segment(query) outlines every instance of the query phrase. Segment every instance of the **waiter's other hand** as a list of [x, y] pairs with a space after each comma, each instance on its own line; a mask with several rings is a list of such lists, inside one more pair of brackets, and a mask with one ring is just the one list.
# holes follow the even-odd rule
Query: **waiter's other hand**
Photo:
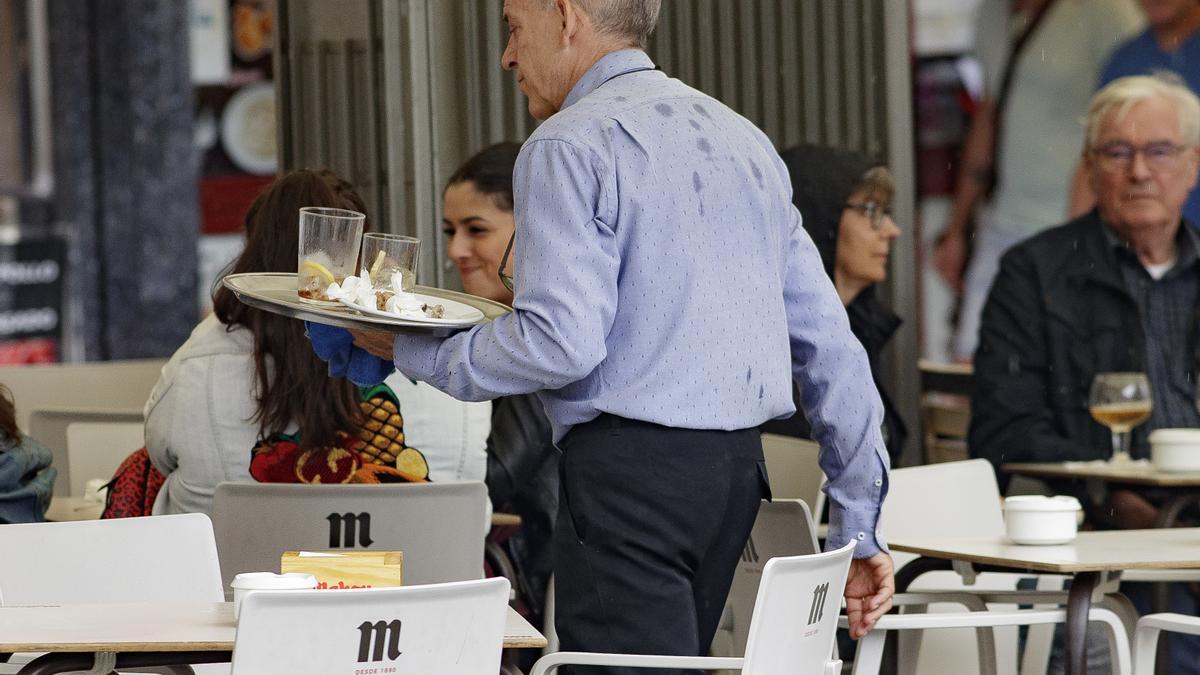
[[859, 639], [870, 631], [880, 617], [891, 609], [895, 587], [892, 558], [886, 553], [881, 552], [871, 557], [852, 560], [845, 589], [845, 594], [850, 635], [853, 639]]
[[393, 349], [395, 336], [391, 333], [383, 331], [357, 330], [349, 330], [354, 339], [354, 344], [371, 354], [390, 362], [393, 358]]

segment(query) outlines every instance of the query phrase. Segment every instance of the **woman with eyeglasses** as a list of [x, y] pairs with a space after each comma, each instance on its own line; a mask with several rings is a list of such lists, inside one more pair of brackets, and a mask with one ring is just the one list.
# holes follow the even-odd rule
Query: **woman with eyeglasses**
[[[781, 153], [793, 184], [793, 200], [803, 217], [803, 225], [816, 244], [826, 271], [831, 278], [849, 316], [851, 329], [867, 351], [874, 380], [884, 405], [884, 437], [893, 466], [897, 464], [907, 433], [906, 427], [882, 386], [878, 361], [880, 354], [901, 323], [901, 319], [877, 299], [873, 286], [886, 279], [891, 245], [901, 232], [890, 214], [894, 192], [894, 179], [888, 168], [859, 154], [839, 149], [809, 145], [803, 145]], [[768, 422], [762, 429], [768, 432], [810, 437], [811, 429], [801, 412], [786, 420]]]
[[[519, 531], [505, 543], [518, 572], [517, 587], [535, 622], [540, 620], [551, 569], [551, 538], [558, 507], [558, 450], [553, 446], [551, 426], [536, 395], [507, 396], [493, 401], [491, 432], [487, 442], [488, 462], [486, 482], [494, 509], [519, 514], [523, 520]], [[443, 229], [447, 239], [448, 258], [458, 269], [466, 292], [510, 305], [514, 298], [511, 288], [511, 264], [507, 261], [514, 233], [512, 173], [521, 144], [501, 143], [488, 147], [466, 161], [446, 183], [443, 206]]]

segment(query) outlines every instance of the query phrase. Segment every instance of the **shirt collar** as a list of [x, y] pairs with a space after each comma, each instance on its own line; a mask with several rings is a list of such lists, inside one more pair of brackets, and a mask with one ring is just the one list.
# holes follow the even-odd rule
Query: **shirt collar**
[[[1200, 237], [1193, 226], [1186, 220], [1181, 220], [1180, 226], [1176, 236], [1176, 261], [1171, 271], [1180, 270], [1197, 264], [1200, 260]], [[1108, 224], [1104, 223], [1102, 228], [1106, 242], [1116, 253], [1118, 260], [1131, 261], [1141, 269], [1141, 263], [1125, 243], [1116, 234]]]
[[561, 110], [569, 107], [608, 81], [618, 76], [637, 71], [654, 69], [655, 65], [646, 53], [637, 49], [627, 49], [608, 53], [591, 66], [588, 70], [575, 84], [564, 101]]

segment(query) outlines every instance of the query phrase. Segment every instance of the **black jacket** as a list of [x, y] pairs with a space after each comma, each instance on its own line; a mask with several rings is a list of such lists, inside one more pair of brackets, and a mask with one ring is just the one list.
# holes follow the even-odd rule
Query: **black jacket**
[[504, 397], [493, 401], [492, 424], [487, 443], [488, 462], [486, 481], [494, 510], [518, 514], [522, 520], [519, 530], [505, 542], [505, 548], [517, 569], [519, 590], [537, 625], [543, 611], [546, 588], [552, 569], [552, 536], [558, 508], [559, 475], [558, 470], [560, 452], [552, 443], [552, 430], [540, 399], [534, 394]]
[[[1138, 307], [1125, 286], [1115, 251], [1106, 238], [1096, 211], [1035, 236], [1011, 249], [1003, 257], [982, 316], [979, 347], [975, 356], [969, 445], [971, 456], [987, 459], [997, 467], [1004, 462], [1033, 462], [1105, 459], [1111, 455], [1112, 442], [1109, 430], [1091, 419], [1088, 409], [1089, 388], [1095, 374], [1108, 371], [1142, 371], [1146, 344]], [[1198, 311], [1194, 308], [1188, 340], [1189, 365], [1195, 373]], [[1134, 430], [1134, 447], [1145, 443], [1145, 433]]]

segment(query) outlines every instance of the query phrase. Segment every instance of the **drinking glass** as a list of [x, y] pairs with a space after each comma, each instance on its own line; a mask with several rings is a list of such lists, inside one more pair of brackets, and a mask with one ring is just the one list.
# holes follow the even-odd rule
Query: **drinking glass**
[[306, 302], [325, 303], [331, 302], [325, 291], [333, 282], [341, 283], [346, 277], [354, 274], [360, 246], [365, 215], [355, 211], [334, 208], [314, 207], [300, 208], [297, 290], [301, 300]]
[[366, 272], [374, 289], [389, 291], [393, 290], [392, 278], [399, 273], [401, 280], [401, 289], [405, 292], [412, 292], [415, 286], [416, 270], [421, 240], [412, 237], [383, 233], [368, 233], [363, 236], [361, 263], [361, 272]]
[[1089, 396], [1089, 409], [1093, 419], [1111, 429], [1113, 440], [1112, 463], [1129, 462], [1129, 432], [1135, 427], [1148, 419], [1152, 411], [1151, 391], [1146, 374], [1137, 372], [1098, 373], [1092, 383]]

